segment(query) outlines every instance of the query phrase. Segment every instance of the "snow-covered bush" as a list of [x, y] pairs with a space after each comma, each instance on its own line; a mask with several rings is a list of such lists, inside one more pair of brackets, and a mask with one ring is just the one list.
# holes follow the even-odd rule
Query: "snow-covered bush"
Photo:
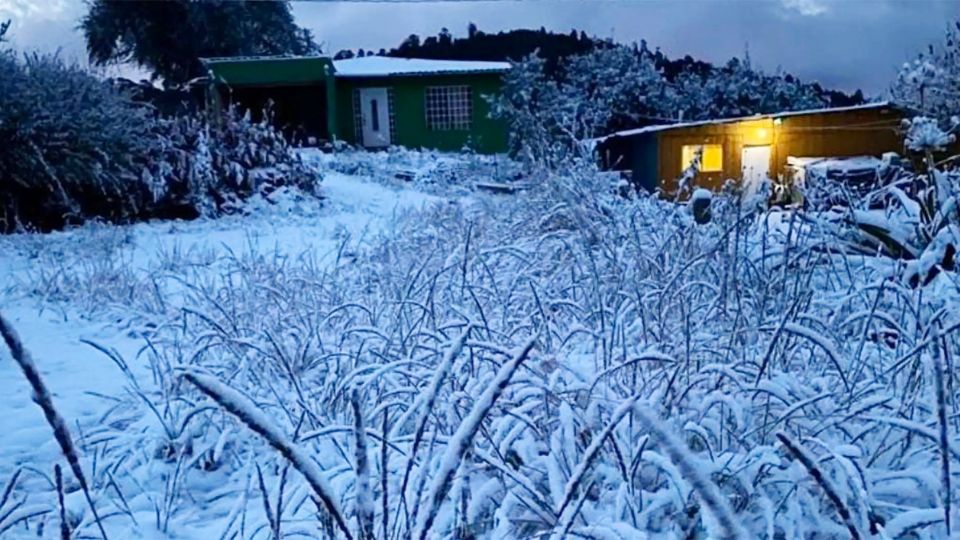
[[197, 116], [180, 116], [156, 119], [155, 129], [159, 143], [141, 170], [140, 179], [150, 190], [157, 214], [164, 214], [168, 217], [194, 217], [198, 215], [214, 215], [235, 210], [241, 201], [256, 193], [267, 193], [284, 186], [294, 187], [314, 196], [319, 194], [320, 179], [317, 171], [301, 161], [280, 132], [269, 123], [268, 117], [259, 122], [251, 121], [249, 113], [242, 115], [237, 110], [229, 110], [224, 116], [213, 121]]
[[[601, 176], [545, 176], [545, 188], [514, 197], [451, 202], [395, 217], [379, 236], [340, 237], [334, 262], [307, 246], [299, 256], [251, 247], [217, 257], [187, 253], [164, 257], [163, 272], [143, 268], [154, 301], [136, 316], [150, 341], [137, 358], [113, 358], [118, 366], [150, 366], [106, 417], [97, 436], [99, 504], [111, 510], [111, 524], [128, 524], [120, 494], [150, 494], [159, 528], [173, 534], [201, 508], [217, 508], [214, 536], [253, 538], [302, 535], [335, 538], [604, 538], [685, 537], [795, 538], [946, 537], [945, 512], [958, 495], [957, 483], [940, 476], [942, 464], [955, 469], [958, 432], [952, 415], [958, 369], [950, 360], [960, 326], [951, 307], [960, 295], [948, 286], [929, 296], [888, 278], [893, 260], [838, 254], [834, 238], [793, 212], [748, 210], [736, 193], [713, 196], [710, 224], [696, 225], [686, 209], [653, 197], [622, 198]], [[78, 275], [70, 292], [79, 297], [98, 286]]]
[[200, 117], [162, 118], [143, 105], [132, 102], [126, 93], [55, 56], [28, 55], [21, 59], [13, 51], [0, 52], [0, 180], [0, 232], [27, 229], [51, 230], [93, 219], [121, 222], [158, 217], [190, 217], [229, 210], [235, 201], [272, 186], [291, 185], [315, 193], [319, 180], [316, 172], [302, 165], [278, 132], [266, 123], [254, 123], [233, 113], [213, 124]]
[[[204, 524], [209, 536], [252, 539], [292, 537], [355, 538], [784, 538], [945, 538], [956, 526], [957, 403], [958, 289], [943, 272], [932, 294], [895, 278], [901, 258], [941, 267], [953, 225], [927, 239], [924, 251], [897, 258], [882, 240], [866, 251], [855, 236], [867, 229], [833, 227], [797, 212], [754, 206], [732, 187], [715, 196], [694, 189], [692, 200], [710, 202], [710, 222], [698, 225], [684, 208], [651, 196], [621, 197], [610, 177], [579, 163], [558, 169], [536, 169], [540, 188], [513, 197], [454, 199], [424, 210], [396, 216], [381, 233], [338, 234], [334, 254], [307, 244], [299, 255], [250, 244], [246, 250], [184, 251], [168, 246], [142, 269], [123, 256], [127, 238], [104, 227], [63, 239], [64, 247], [37, 262], [31, 293], [98, 313], [122, 314], [147, 345], [129, 359], [103, 347], [129, 381], [129, 395], [109, 396], [114, 404], [90, 438], [97, 457], [91, 481], [110, 528], [163, 531], [174, 537], [200, 516], [221, 516]], [[957, 173], [933, 168], [853, 205], [848, 216], [890, 227], [910, 247], [932, 194], [939, 216], [955, 224]], [[326, 168], [399, 186], [398, 172], [415, 170], [411, 185], [465, 186], [492, 169], [478, 158], [394, 150], [323, 155]], [[228, 151], [213, 148], [218, 127], [180, 118], [168, 152], [194, 205], [230, 206], [204, 195], [230, 160], [254, 169], [270, 164], [238, 136]], [[944, 137], [914, 120], [918, 149], [932, 148]], [[250, 177], [227, 175], [228, 188], [249, 192]], [[94, 532], [89, 518], [78, 524], [78, 536]], [[843, 240], [858, 242], [859, 251], [844, 250]]]
[[123, 95], [76, 66], [67, 64], [55, 56], [28, 55], [21, 59], [11, 51], [0, 53], [0, 159], [0, 231], [9, 231], [20, 227], [48, 229], [94, 217], [121, 220], [136, 214], [150, 196], [137, 181], [138, 159], [147, 155], [154, 144], [149, 111], [135, 106]]

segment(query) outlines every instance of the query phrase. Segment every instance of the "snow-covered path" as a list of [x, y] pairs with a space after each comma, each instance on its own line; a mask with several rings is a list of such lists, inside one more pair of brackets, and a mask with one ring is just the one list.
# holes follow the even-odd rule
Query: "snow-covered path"
[[[70, 305], [51, 305], [17, 287], [40, 263], [29, 252], [48, 239], [27, 236], [5, 238], [0, 246], [0, 310], [18, 331], [26, 348], [30, 351], [52, 393], [56, 407], [65, 418], [77, 444], [84, 452], [85, 467], [91, 467], [92, 456], [84, 442], [99, 429], [105, 412], [118, 403], [114, 397], [122, 395], [127, 382], [121, 370], [107, 356], [84, 341], [90, 341], [115, 350], [126, 360], [134, 359], [145, 342], [122, 321], [105, 319], [102, 315], [89, 317]], [[212, 250], [221, 254], [255, 245], [267, 250], [294, 255], [308, 249], [322, 261], [335, 256], [338, 240], [346, 234], [354, 238], [384, 230], [393, 214], [441, 200], [434, 196], [407, 189], [400, 189], [337, 173], [327, 173], [324, 182], [325, 203], [320, 208], [308, 201], [292, 208], [284, 208], [285, 202], [254, 210], [254, 214], [211, 221], [148, 223], [125, 227], [128, 237], [123, 247], [125, 259], [138, 271], [154, 267], [159, 253], [174, 246], [182, 250]], [[0, 352], [0, 490], [17, 469], [24, 469], [17, 484], [28, 496], [26, 504], [55, 509], [56, 500], [47, 500], [55, 463], [64, 463], [40, 408], [32, 402], [30, 387], [4, 345]], [[81, 249], [85, 242], [70, 242], [87, 231], [81, 230], [49, 235], [62, 250]], [[0, 535], [5, 538], [24, 536], [35, 538], [35, 532], [14, 528]], [[133, 366], [134, 373], [147, 382], [150, 376], [144, 366]], [[57, 535], [55, 515], [44, 534]]]

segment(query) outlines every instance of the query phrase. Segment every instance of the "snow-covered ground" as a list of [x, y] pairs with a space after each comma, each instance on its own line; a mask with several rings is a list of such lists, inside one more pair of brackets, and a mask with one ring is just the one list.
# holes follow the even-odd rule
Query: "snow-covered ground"
[[[886, 258], [838, 254], [830, 231], [788, 212], [759, 213], [724, 196], [711, 196], [711, 225], [695, 225], [687, 209], [653, 199], [621, 200], [603, 177], [547, 178], [535, 189], [512, 195], [487, 194], [470, 186], [513, 181], [513, 166], [468, 156], [404, 152], [308, 156], [326, 168], [322, 203], [285, 193], [249, 204], [247, 214], [211, 220], [86, 227], [62, 233], [0, 237], [0, 311], [20, 332], [73, 435], [109, 538], [575, 538], [900, 538], [946, 537], [945, 508], [956, 508], [958, 427], [955, 370], [958, 288], [953, 272], [941, 272], [923, 292], [897, 280], [897, 264]], [[60, 520], [52, 468], [65, 463], [18, 367], [0, 347], [0, 486], [17, 477], [8, 497], [0, 490], [0, 538], [59, 538]], [[77, 538], [100, 535], [77, 484], [65, 468], [67, 520]]]
[[[396, 216], [433, 204], [446, 204], [447, 200], [415, 190], [389, 186], [364, 177], [327, 172], [323, 185], [324, 202], [286, 196], [275, 205], [266, 202], [250, 205], [251, 215], [187, 222], [155, 222], [124, 227], [96, 226], [38, 237], [18, 236], [0, 239], [4, 255], [0, 262], [1, 313], [13, 324], [38, 365], [59, 410], [68, 421], [81, 448], [92, 449], [109, 411], [116, 406], [129, 383], [120, 368], [95, 345], [115, 351], [120, 358], [135, 359], [144, 345], [144, 319], [130, 297], [130, 312], [121, 297], [92, 312], [89, 302], [50, 301], [49, 295], [60, 296], [55, 290], [33, 290], [39, 266], [61, 259], [77, 262], [95, 274], [100, 253], [80, 253], [85, 250], [110, 246], [110, 255], [123, 265], [122, 275], [151, 273], [163, 268], [165, 256], [195, 255], [217, 272], [212, 261], [228, 253], [251, 250], [281, 257], [311, 253], [322, 266], [335, 259], [344, 239], [379, 235]], [[0, 483], [5, 483], [20, 469], [17, 485], [27, 501], [22, 508], [53, 512], [57, 509], [39, 495], [49, 491], [54, 465], [62, 457], [41, 410], [31, 399], [31, 388], [4, 348], [0, 354], [0, 435]], [[218, 525], [200, 511], [195, 522], [178, 524], [170, 533], [170, 538], [207, 538]], [[152, 539], [151, 528], [113, 522], [111, 528], [124, 537], [137, 533]], [[141, 383], [149, 384], [151, 375], [147, 363], [130, 362], [131, 370]], [[1, 538], [36, 537], [35, 527], [15, 527], [0, 534]], [[115, 272], [104, 272], [102, 287], [112, 289]], [[73, 511], [84, 514], [84, 501], [76, 494]], [[153, 521], [154, 508], [146, 508], [138, 521]], [[47, 535], [60, 534], [54, 519], [46, 528]], [[10, 521], [3, 513], [9, 506], [0, 508], [0, 528]]]

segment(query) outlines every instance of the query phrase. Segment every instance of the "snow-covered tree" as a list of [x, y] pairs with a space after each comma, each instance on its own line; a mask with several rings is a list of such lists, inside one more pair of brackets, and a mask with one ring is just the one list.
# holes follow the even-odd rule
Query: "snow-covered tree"
[[560, 91], [556, 82], [545, 75], [545, 62], [536, 55], [531, 55], [513, 64], [512, 68], [504, 78], [501, 93], [491, 99], [492, 115], [508, 122], [512, 151], [522, 160], [529, 165], [536, 163], [552, 162], [558, 149], [554, 143], [556, 131], [553, 120], [560, 101]]
[[174, 0], [160, 2], [139, 0], [96, 0], [89, 3], [89, 11], [81, 22], [91, 62], [102, 65], [117, 62], [134, 62], [151, 71], [153, 77], [171, 86], [181, 84], [206, 73], [199, 60], [203, 57], [278, 54], [304, 54], [317, 50], [309, 31], [296, 26], [289, 3], [281, 1], [271, 2], [207, 0], [202, 1]]
[[704, 73], [683, 72], [676, 79], [677, 106], [684, 111], [684, 117], [692, 119], [703, 119], [737, 117], [761, 113], [818, 108], [828, 105], [826, 100], [818, 94], [814, 86], [807, 85], [779, 69], [772, 75], [767, 75], [753, 67], [749, 56], [745, 54], [744, 58], [734, 58], [721, 68]]
[[645, 47], [630, 47], [606, 42], [590, 52], [570, 57], [561, 63], [559, 71], [555, 76], [548, 75], [546, 60], [533, 56], [517, 63], [508, 75], [500, 98], [495, 101], [494, 113], [509, 122], [515, 150], [528, 157], [561, 159], [583, 147], [580, 143], [623, 129], [687, 119], [696, 120], [745, 116], [761, 113], [818, 108], [829, 105], [819, 86], [804, 83], [779, 69], [770, 76], [753, 67], [748, 56], [733, 59], [721, 68], [699, 66], [681, 71], [670, 79], [658, 65], [663, 60], [659, 53], [652, 53]]
[[608, 133], [612, 129], [631, 127], [646, 120], [661, 118], [668, 114], [674, 93], [649, 54], [629, 48], [610, 44], [585, 54], [574, 56], [563, 65], [565, 76], [561, 85], [562, 94], [568, 101], [567, 107], [577, 116], [584, 132], [584, 138], [594, 137]]
[[663, 116], [668, 110], [663, 106], [670, 102], [672, 91], [650, 57], [629, 48], [608, 44], [589, 53], [572, 57], [562, 64], [562, 74], [556, 79], [547, 75], [545, 61], [535, 55], [516, 63], [506, 77], [501, 94], [494, 102], [494, 114], [508, 120], [515, 150], [529, 161], [556, 162], [581, 153], [585, 142], [615, 130], [634, 126], [639, 122]]
[[895, 99], [939, 120], [942, 124], [947, 125], [953, 117], [960, 116], [960, 19], [947, 28], [943, 42], [935, 46], [931, 45], [926, 52], [918, 55], [916, 59], [903, 65], [890, 91]]

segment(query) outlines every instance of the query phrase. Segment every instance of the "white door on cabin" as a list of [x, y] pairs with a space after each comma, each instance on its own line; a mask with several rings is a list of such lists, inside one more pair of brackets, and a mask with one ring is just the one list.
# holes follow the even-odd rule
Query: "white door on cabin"
[[389, 107], [388, 92], [386, 88], [360, 88], [359, 93], [362, 133], [362, 144], [366, 147], [385, 147], [391, 144], [389, 124]]
[[770, 172], [771, 146], [753, 146], [743, 147], [742, 151], [741, 164], [742, 179], [744, 190], [744, 194], [749, 197], [757, 194], [763, 182], [769, 178]]

